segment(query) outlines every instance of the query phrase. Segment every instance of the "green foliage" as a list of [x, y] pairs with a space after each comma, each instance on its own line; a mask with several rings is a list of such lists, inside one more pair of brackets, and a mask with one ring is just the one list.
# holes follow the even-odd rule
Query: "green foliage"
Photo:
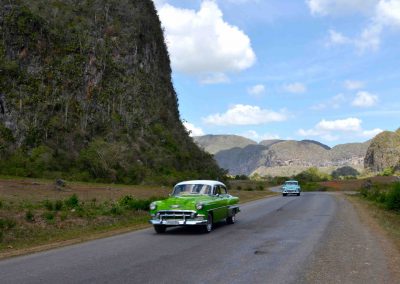
[[392, 186], [391, 190], [388, 192], [384, 201], [386, 205], [389, 210], [393, 210], [400, 211], [400, 183], [396, 183], [396, 184]]
[[27, 210], [29, 211], [26, 211], [25, 216], [25, 220], [29, 222], [33, 222], [34, 220], [34, 215], [32, 211], [31, 210]]
[[50, 200], [45, 200], [43, 206], [44, 204], [44, 206], [47, 210], [52, 211], [54, 209], [53, 204]]
[[75, 208], [79, 206], [79, 199], [77, 195], [75, 194], [73, 194], [73, 195], [69, 197], [69, 198], [64, 201], [65, 205], [69, 208]]
[[237, 180], [249, 180], [249, 177], [247, 175], [241, 174], [243, 175], [236, 175], [234, 179]]
[[395, 172], [395, 168], [393, 167], [389, 167], [385, 168], [381, 174], [383, 176], [393, 176]]
[[0, 218], [0, 229], [5, 230], [9, 230], [15, 227], [16, 226], [16, 222], [15, 219], [11, 218]]
[[328, 188], [324, 186], [321, 186], [319, 183], [315, 182], [306, 182], [308, 183], [301, 184], [301, 187], [302, 191], [311, 192], [316, 192], [314, 191], [322, 192], [327, 191]]
[[55, 218], [55, 216], [53, 212], [47, 212], [49, 211], [45, 212], [42, 215], [42, 216], [46, 221], [50, 221], [50, 222], [54, 220]]
[[337, 179], [341, 177], [355, 177], [361, 174], [355, 169], [349, 166], [345, 166], [340, 168], [339, 168], [333, 171], [332, 174], [331, 174], [334, 179]]
[[330, 177], [328, 174], [320, 172], [317, 167], [312, 167], [302, 172], [295, 176], [294, 177], [295, 180], [299, 181], [299, 183], [303, 184], [309, 182], [316, 182], [327, 181], [331, 178]]
[[165, 198], [159, 197], [151, 197], [153, 198], [142, 200], [144, 199], [136, 199], [129, 195], [127, 195], [123, 197], [118, 201], [118, 205], [121, 207], [132, 210], [141, 210], [145, 211], [149, 210], [149, 205], [150, 207], [151, 202], [164, 199]]
[[371, 201], [377, 202], [378, 204], [382, 204], [386, 209], [396, 211], [400, 211], [400, 183], [395, 183], [388, 189], [383, 186], [374, 185], [371, 187], [366, 187], [361, 189], [360, 192], [361, 196]]

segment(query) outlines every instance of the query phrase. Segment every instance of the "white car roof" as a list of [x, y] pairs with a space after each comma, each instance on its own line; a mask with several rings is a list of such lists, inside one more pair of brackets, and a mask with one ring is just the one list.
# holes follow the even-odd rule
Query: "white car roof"
[[174, 186], [176, 186], [186, 184], [204, 184], [212, 186], [217, 185], [222, 185], [226, 187], [222, 182], [211, 180], [191, 180], [189, 181], [184, 181], [180, 182]]

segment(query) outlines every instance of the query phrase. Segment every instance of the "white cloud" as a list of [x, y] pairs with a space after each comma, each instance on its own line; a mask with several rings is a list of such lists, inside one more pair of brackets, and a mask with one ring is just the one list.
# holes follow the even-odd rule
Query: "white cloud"
[[344, 83], [345, 88], [349, 90], [355, 90], [360, 89], [364, 87], [365, 83], [361, 81], [350, 80], [346, 80]]
[[192, 124], [187, 122], [183, 122], [184, 127], [185, 125], [186, 130], [190, 132], [190, 136], [201, 136], [205, 134], [202, 129], [197, 127]]
[[312, 128], [307, 130], [301, 129], [297, 130], [297, 134], [304, 137], [318, 137], [323, 140], [328, 141], [334, 141], [344, 137], [345, 135], [348, 139], [349, 136], [356, 137], [361, 137], [365, 139], [370, 139], [384, 130], [377, 128], [370, 130], [364, 130], [361, 125], [362, 125], [362, 120], [355, 118], [345, 118], [347, 119], [335, 120], [322, 120], [318, 123]]
[[362, 131], [361, 136], [365, 137], [366, 138], [372, 138], [379, 134], [380, 133], [384, 131], [384, 130], [377, 128], [370, 130], [366, 130]]
[[364, 52], [367, 50], [371, 50], [375, 51], [379, 49], [381, 41], [382, 26], [379, 24], [375, 23], [364, 29], [360, 36], [354, 40], [354, 43], [357, 48], [360, 52]]
[[259, 142], [263, 140], [270, 140], [281, 139], [279, 135], [277, 134], [266, 133], [264, 134], [260, 134], [257, 132], [253, 130], [250, 130], [240, 134], [240, 136], [243, 136], [256, 141]]
[[200, 83], [203, 84], [214, 84], [227, 83], [230, 81], [228, 77], [223, 73], [212, 73], [214, 74], [209, 74], [200, 79]]
[[332, 14], [346, 14], [354, 12], [361, 12], [369, 17], [369, 24], [363, 29], [359, 35], [352, 38], [347, 37], [341, 33], [334, 30], [329, 30], [329, 35], [328, 46], [333, 45], [341, 45], [345, 44], [352, 45], [361, 53], [370, 50], [375, 51], [380, 48], [382, 34], [386, 27], [395, 27], [400, 28], [400, 0], [354, 0], [350, 1], [346, 0], [306, 0], [310, 10], [313, 15], [319, 15], [324, 16]]
[[307, 90], [306, 86], [304, 84], [297, 82], [289, 84], [283, 86], [283, 88], [286, 92], [299, 94], [300, 93], [305, 93]]
[[377, 13], [376, 17], [378, 21], [386, 25], [395, 26], [400, 26], [400, 1], [398, 0], [381, 0], [377, 6]]
[[358, 13], [369, 14], [370, 12], [379, 0], [306, 0], [306, 4], [309, 6], [310, 12], [314, 15], [319, 15], [323, 16], [328, 15], [337, 15], [354, 13]]
[[346, 119], [329, 121], [324, 119], [317, 124], [315, 128], [318, 131], [358, 131], [361, 129], [361, 125], [362, 121], [360, 119], [356, 118], [348, 118]]
[[273, 110], [261, 109], [260, 107], [256, 106], [237, 104], [228, 109], [226, 112], [221, 114], [219, 113], [207, 116], [208, 117], [203, 118], [203, 121], [208, 124], [224, 126], [231, 125], [257, 125], [264, 124], [272, 122], [285, 121], [287, 118], [283, 111], [279, 112], [271, 111]]
[[332, 29], [330, 30], [329, 31], [329, 45], [340, 45], [347, 44], [351, 42], [351, 39], [350, 39], [342, 34]]
[[345, 118], [347, 119], [335, 120], [322, 120], [314, 126], [314, 128], [306, 130], [300, 128], [297, 133], [302, 136], [332, 136], [331, 133], [336, 131], [343, 132], [355, 131], [358, 132], [362, 130], [361, 125], [362, 121], [357, 118]]
[[207, 74], [234, 72], [243, 70], [252, 66], [256, 59], [249, 37], [239, 28], [224, 21], [222, 12], [219, 8], [216, 2], [209, 0], [203, 0], [199, 11], [178, 8], [166, 3], [160, 3], [156, 2], [160, 18], [163, 26], [166, 32], [166, 40], [170, 54], [173, 68], [178, 71], [189, 74], [203, 76]]
[[352, 103], [353, 106], [360, 107], [370, 107], [376, 105], [378, 101], [378, 96], [374, 95], [364, 91], [362, 91], [357, 93], [355, 98]]
[[249, 88], [247, 89], [249, 90], [247, 90], [250, 95], [258, 96], [264, 93], [265, 91], [265, 86], [261, 84], [260, 84], [253, 86]]

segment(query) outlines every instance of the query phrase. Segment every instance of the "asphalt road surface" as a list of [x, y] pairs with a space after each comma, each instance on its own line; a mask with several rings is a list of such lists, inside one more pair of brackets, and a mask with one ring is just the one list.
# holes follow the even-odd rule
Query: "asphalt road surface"
[[352, 206], [344, 199], [328, 193], [302, 193], [299, 197], [295, 196], [283, 197], [279, 196], [253, 202], [241, 206], [242, 212], [238, 214], [236, 224], [230, 225], [220, 224], [209, 234], [202, 234], [195, 230], [180, 228], [168, 229], [165, 234], [156, 234], [152, 228], [31, 255], [0, 261], [0, 283], [364, 283], [393, 283], [389, 271], [386, 257], [382, 251], [379, 240], [361, 224]]

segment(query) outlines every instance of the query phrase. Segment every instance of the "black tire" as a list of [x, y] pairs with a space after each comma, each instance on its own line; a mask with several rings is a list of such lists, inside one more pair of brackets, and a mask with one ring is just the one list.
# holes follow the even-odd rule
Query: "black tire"
[[166, 229], [166, 226], [162, 225], [154, 225], [154, 230], [155, 228], [156, 233], [160, 234], [161, 233], [165, 233]]
[[300, 196], [300, 193], [297, 193], [297, 196]]
[[281, 195], [286, 196], [287, 196], [287, 193], [284, 193]]
[[211, 213], [209, 213], [208, 216], [207, 220], [207, 224], [203, 226], [203, 229], [204, 233], [210, 233], [212, 231], [213, 227], [213, 217]]
[[229, 224], [234, 224], [236, 221], [235, 213], [233, 213], [233, 215], [229, 217], [226, 218], [226, 223]]

